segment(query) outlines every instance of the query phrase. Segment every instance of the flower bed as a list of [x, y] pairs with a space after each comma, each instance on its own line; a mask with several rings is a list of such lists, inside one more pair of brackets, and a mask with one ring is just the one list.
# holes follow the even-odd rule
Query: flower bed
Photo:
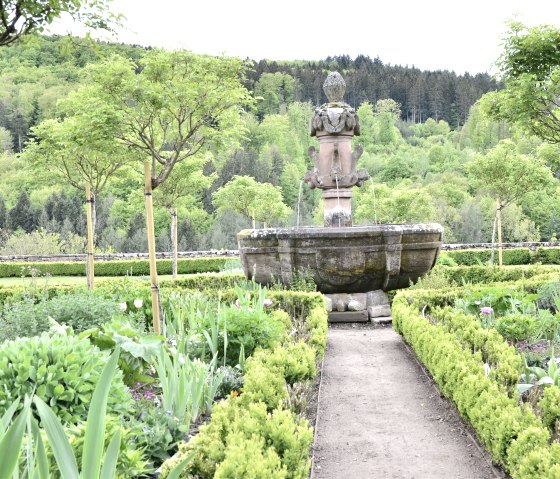
[[[536, 370], [526, 365], [517, 344], [527, 344], [527, 337], [518, 342], [508, 338], [508, 334], [520, 334], [527, 321], [511, 319], [538, 314], [538, 310], [550, 312], [547, 304], [541, 303], [551, 291], [557, 291], [558, 280], [551, 282], [547, 275], [538, 277], [511, 283], [469, 286], [448, 291], [440, 290], [406, 290], [398, 293], [393, 302], [393, 325], [412, 347], [435, 379], [443, 393], [454, 402], [462, 416], [469, 421], [496, 462], [515, 478], [549, 478], [560, 477], [560, 446], [557, 433], [560, 416], [560, 388], [553, 384], [546, 386], [530, 374]], [[531, 382], [532, 392], [523, 392], [523, 383]], [[535, 325], [541, 325], [541, 332], [546, 330], [539, 319], [535, 319]], [[550, 339], [553, 344], [560, 338], [555, 337]], [[549, 363], [555, 364], [554, 353]]]
[[[92, 349], [102, 365], [110, 354], [118, 348], [118, 383], [128, 385], [131, 393], [120, 404], [119, 417], [108, 411], [105, 423], [105, 450], [114, 452], [113, 438], [119, 437], [122, 448], [116, 463], [116, 477], [136, 477], [152, 472], [164, 462], [163, 477], [176, 465], [187, 468], [183, 477], [196, 473], [198, 477], [243, 477], [255, 470], [266, 471], [265, 477], [307, 477], [310, 463], [309, 450], [312, 440], [312, 430], [303, 415], [305, 398], [310, 389], [326, 344], [327, 316], [321, 294], [290, 291], [269, 291], [246, 281], [236, 282], [235, 275], [203, 275], [178, 282], [167, 282], [162, 288], [165, 324], [163, 337], [146, 333], [147, 316], [150, 310], [148, 285], [131, 279], [106, 283], [87, 299], [77, 300], [86, 293], [78, 289], [58, 288], [31, 299], [24, 290], [24, 302], [13, 294], [2, 312], [23, 311], [35, 318], [25, 323], [44, 326], [41, 316], [55, 300], [74, 307], [74, 314], [58, 323], [51, 323], [42, 336], [34, 337], [33, 331], [18, 330], [13, 334], [30, 337], [16, 340], [30, 344], [46, 358], [54, 357], [47, 348], [63, 351], [66, 343]], [[50, 363], [46, 365], [62, 377], [35, 390], [37, 407], [42, 419], [49, 406], [63, 400], [74, 390], [86, 401], [95, 384], [82, 388], [81, 374], [71, 363], [84, 370], [91, 369], [87, 355], [74, 358], [64, 352], [67, 369], [63, 370]], [[58, 418], [79, 464], [87, 453], [84, 440], [93, 426], [86, 424], [83, 408]], [[15, 418], [12, 426], [23, 433], [27, 428], [20, 418], [33, 409], [20, 393], [16, 381], [0, 407], [0, 416]], [[36, 354], [28, 347], [21, 363], [29, 370], [26, 391], [34, 391]], [[80, 313], [80, 301], [100, 305], [108, 316], [106, 321]], [[48, 437], [44, 458], [53, 473], [57, 470], [56, 446]], [[15, 367], [14, 360], [7, 356], [0, 366], [0, 376]], [[22, 454], [22, 474], [38, 449]], [[61, 380], [66, 381], [62, 391], [55, 385]]]

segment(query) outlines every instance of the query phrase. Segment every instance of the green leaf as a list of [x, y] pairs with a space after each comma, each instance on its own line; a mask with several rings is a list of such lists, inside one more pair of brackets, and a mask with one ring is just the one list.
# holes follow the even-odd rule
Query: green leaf
[[186, 458], [174, 467], [169, 473], [167, 477], [167, 479], [178, 479], [181, 473], [189, 464], [192, 460], [195, 454], [194, 451], [193, 453], [189, 454]]
[[118, 347], [110, 357], [100, 377], [93, 394], [87, 419], [83, 450], [82, 475], [82, 479], [98, 479], [101, 466], [105, 434], [105, 419], [107, 402], [112, 380], [117, 367], [118, 357], [120, 353], [120, 349]]
[[35, 396], [34, 401], [39, 415], [50, 442], [60, 474], [63, 479], [78, 479], [79, 473], [77, 463], [73, 451], [67, 438], [64, 430], [58, 419], [49, 406], [43, 401], [39, 397]]
[[0, 451], [2, 451], [2, 459], [0, 462], [0, 478], [5, 479], [11, 478], [14, 471], [17, 467], [23, 439], [27, 417], [29, 413], [29, 402], [24, 407], [24, 408], [6, 432], [0, 443]]
[[34, 440], [37, 445], [36, 455], [37, 463], [36, 475], [37, 479], [49, 479], [50, 477], [48, 460], [45, 449], [44, 444], [38, 425], [35, 420], [33, 423]]
[[533, 387], [533, 384], [518, 384], [517, 386], [519, 394], [522, 394], [527, 391]]
[[120, 448], [121, 440], [121, 431], [119, 430], [114, 434], [108, 447], [106, 451], [101, 472], [100, 479], [113, 479], [115, 475]]
[[19, 405], [20, 401], [19, 399], [16, 399], [6, 411], [2, 417], [1, 422], [2, 427], [0, 429], [0, 439], [3, 437], [4, 433], [8, 427], [11, 422], [13, 416]]

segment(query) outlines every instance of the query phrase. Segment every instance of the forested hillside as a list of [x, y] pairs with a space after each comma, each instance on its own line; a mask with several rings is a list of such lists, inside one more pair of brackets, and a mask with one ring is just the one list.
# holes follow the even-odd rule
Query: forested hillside
[[[169, 251], [171, 242], [169, 228], [172, 218], [178, 218], [180, 250], [236, 247], [235, 232], [252, 225], [321, 224], [319, 193], [301, 185], [304, 172], [312, 167], [306, 150], [316, 142], [308, 133], [313, 107], [325, 102], [321, 86], [328, 71], [338, 70], [347, 81], [346, 101], [358, 110], [363, 134], [353, 140], [365, 147], [359, 166], [368, 169], [373, 180], [354, 192], [355, 223], [438, 221], [446, 227], [446, 242], [478, 242], [491, 240], [498, 185], [522, 184], [517, 178], [500, 176], [499, 172], [537, 171], [537, 177], [521, 174], [532, 181], [501, 210], [505, 241], [548, 240], [558, 235], [560, 228], [560, 193], [554, 176], [560, 168], [559, 147], [525, 135], [503, 122], [489, 120], [475, 103], [483, 94], [501, 87], [487, 75], [460, 75], [447, 71], [428, 72], [408, 67], [385, 65], [377, 58], [340, 56], [317, 62], [248, 62], [242, 82], [253, 97], [235, 128], [241, 136], [213, 139], [205, 152], [176, 167], [164, 187], [155, 190], [157, 249]], [[144, 73], [144, 58], [151, 51], [135, 46], [91, 42], [74, 38], [36, 37], [0, 50], [0, 171], [3, 177], [0, 192], [0, 254], [49, 253], [83, 251], [85, 239], [85, 196], [79, 178], [68, 177], [68, 168], [81, 167], [81, 151], [103, 152], [103, 165], [119, 165], [119, 171], [106, 176], [96, 197], [96, 246], [99, 251], [146, 251], [141, 158], [108, 133], [119, 115], [92, 100], [91, 92], [108, 68], [133, 68], [138, 77]], [[77, 141], [75, 136], [86, 112], [101, 128], [96, 132], [88, 130]], [[493, 171], [484, 168], [490, 163], [497, 165]], [[206, 123], [222, 121], [207, 117]]]

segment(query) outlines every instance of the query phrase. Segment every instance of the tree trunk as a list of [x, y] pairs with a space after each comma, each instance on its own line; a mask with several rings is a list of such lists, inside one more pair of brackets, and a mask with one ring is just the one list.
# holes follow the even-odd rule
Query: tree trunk
[[94, 243], [93, 238], [94, 232], [93, 215], [92, 213], [94, 209], [94, 200], [91, 194], [91, 188], [88, 182], [85, 187], [86, 191], [86, 208], [87, 230], [87, 256], [86, 269], [87, 285], [89, 290], [93, 290], [94, 286]]
[[152, 188], [151, 168], [150, 161], [146, 161], [144, 170], [145, 190], [146, 219], [148, 239], [149, 257], [151, 285], [152, 310], [153, 320], [153, 326], [155, 335], [160, 334], [161, 329], [160, 322], [160, 295], [157, 276], [157, 268], [155, 246], [155, 236], [153, 211]]
[[492, 245], [490, 263], [492, 266], [494, 263], [495, 241], [496, 232], [497, 218], [497, 211], [496, 211], [494, 220], [493, 224], [492, 239]]
[[498, 241], [498, 248], [499, 264], [500, 268], [502, 265], [502, 236], [501, 215], [501, 206], [499, 198], [497, 198], [497, 211], [496, 215], [497, 219]]
[[172, 258], [172, 275], [173, 279], [177, 279], [178, 267], [178, 241], [177, 212], [175, 208], [172, 207], [169, 209], [171, 217], [171, 228], [172, 250], [173, 255]]

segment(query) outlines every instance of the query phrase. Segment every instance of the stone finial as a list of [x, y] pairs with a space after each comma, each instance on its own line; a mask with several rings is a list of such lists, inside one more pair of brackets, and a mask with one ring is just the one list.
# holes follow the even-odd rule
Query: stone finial
[[323, 89], [327, 98], [330, 103], [342, 102], [346, 87], [346, 84], [342, 76], [337, 72], [331, 72], [327, 77], [323, 85]]

